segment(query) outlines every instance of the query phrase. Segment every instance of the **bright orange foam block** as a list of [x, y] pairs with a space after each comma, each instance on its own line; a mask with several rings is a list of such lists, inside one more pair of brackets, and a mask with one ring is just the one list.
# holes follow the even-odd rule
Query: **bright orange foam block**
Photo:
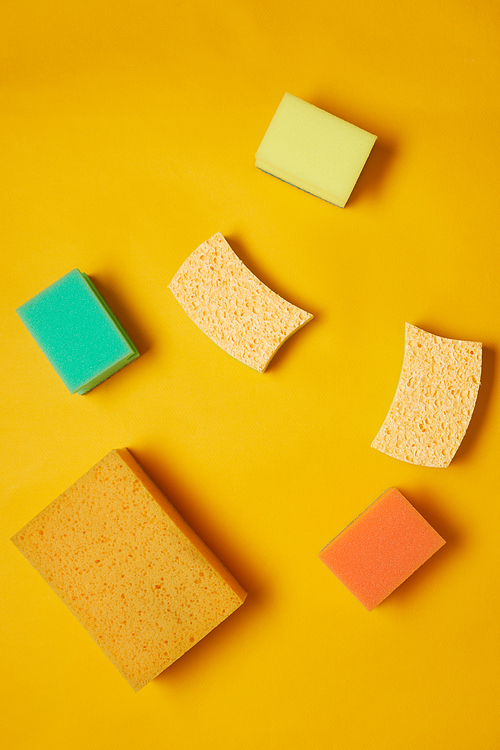
[[15, 535], [12, 540], [87, 630], [111, 661], [136, 691], [144, 686], [224, 620], [242, 604], [247, 595], [239, 584], [182, 518], [126, 449], [112, 451]]
[[384, 493], [321, 551], [319, 557], [336, 576], [369, 611], [378, 605], [442, 546], [446, 542], [416, 510], [396, 488], [390, 488]]

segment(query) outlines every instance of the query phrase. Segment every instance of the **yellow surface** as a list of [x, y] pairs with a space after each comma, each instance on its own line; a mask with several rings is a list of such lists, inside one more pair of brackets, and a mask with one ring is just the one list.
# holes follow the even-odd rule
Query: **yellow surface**
[[[344, 750], [498, 750], [500, 739], [498, 720], [498, 621], [500, 404], [495, 358], [500, 338], [498, 179], [500, 95], [499, 4], [485, 0], [403, 3], [398, 0], [354, 0], [350, 3], [253, 1], [172, 3], [155, 0], [4, 0], [0, 7], [1, 187], [0, 214], [2, 350], [0, 587], [2, 742], [10, 750], [132, 750], [162, 746], [181, 750], [334, 747]], [[31, 518], [115, 446], [127, 446], [195, 530], [249, 592], [245, 605], [137, 696], [8, 539]], [[369, 447], [396, 390], [403, 354], [402, 332], [405, 320], [441, 336], [484, 342], [484, 372], [476, 410], [462, 445], [449, 468], [438, 470], [401, 463]], [[219, 229], [253, 273], [273, 290], [316, 316], [281, 349], [263, 376], [230, 357], [199, 332], [166, 287], [191, 250]], [[86, 396], [69, 395], [17, 318], [15, 308], [75, 266], [89, 274], [139, 348], [143, 356]], [[343, 211], [262, 173], [253, 166], [255, 152], [285, 90], [379, 136], [348, 204]], [[387, 487], [396, 485], [447, 542], [444, 548], [369, 614], [316, 557], [321, 548]]]

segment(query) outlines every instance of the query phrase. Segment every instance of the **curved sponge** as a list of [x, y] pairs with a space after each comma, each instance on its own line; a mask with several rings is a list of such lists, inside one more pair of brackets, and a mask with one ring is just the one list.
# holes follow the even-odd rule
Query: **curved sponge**
[[397, 459], [411, 463], [431, 467], [447, 467], [453, 458], [464, 436], [472, 416], [480, 384], [482, 353], [482, 343], [438, 337], [407, 323], [404, 358], [401, 375], [391, 407], [377, 435], [372, 443], [372, 447]]
[[391, 593], [446, 542], [441, 537], [394, 486], [384, 493], [321, 551], [319, 557], [336, 576], [369, 611], [375, 607]]
[[144, 686], [212, 630], [241, 605], [246, 596], [244, 590], [177, 512], [126, 449], [112, 451], [14, 536], [12, 540], [78, 619], [136, 692]]
[[169, 284], [169, 288], [188, 315], [204, 333], [229, 354], [262, 373], [278, 349], [292, 334], [311, 319], [312, 315], [284, 300], [255, 277], [236, 255], [220, 232], [201, 244], [185, 261]]

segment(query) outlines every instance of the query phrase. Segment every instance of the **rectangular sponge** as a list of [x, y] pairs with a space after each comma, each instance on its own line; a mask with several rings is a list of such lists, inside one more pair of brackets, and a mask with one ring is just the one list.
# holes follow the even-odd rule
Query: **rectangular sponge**
[[369, 611], [375, 607], [391, 593], [446, 542], [441, 537], [394, 486], [384, 493], [321, 551], [319, 557], [336, 576]]
[[86, 274], [74, 269], [19, 307], [16, 312], [46, 357], [71, 393], [85, 394], [139, 356], [139, 352], [100, 294]]
[[329, 113], [286, 92], [256, 153], [256, 167], [284, 181], [340, 207], [344, 207], [355, 185], [377, 137]]
[[246, 596], [243, 589], [182, 518], [127, 450], [113, 450], [14, 536], [14, 543], [83, 625], [135, 691], [142, 688], [206, 635], [241, 605]]

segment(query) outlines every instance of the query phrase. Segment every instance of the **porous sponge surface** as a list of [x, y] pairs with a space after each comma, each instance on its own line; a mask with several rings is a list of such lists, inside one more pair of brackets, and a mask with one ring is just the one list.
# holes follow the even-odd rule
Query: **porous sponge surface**
[[396, 488], [391, 488], [384, 493], [321, 551], [320, 558], [336, 576], [368, 610], [372, 610], [405, 580], [446, 542], [441, 537]]
[[111, 452], [14, 536], [12, 540], [78, 619], [134, 689], [139, 690], [184, 653], [240, 606], [246, 595], [243, 589], [186, 523], [126, 449]]
[[406, 323], [405, 351], [401, 375], [391, 407], [371, 446], [399, 460], [430, 467], [447, 467], [453, 458], [464, 436], [473, 413], [481, 380], [482, 346], [480, 342], [457, 340], [439, 337]]
[[201, 244], [185, 261], [169, 284], [170, 289], [187, 314], [205, 334], [229, 354], [262, 373], [278, 349], [292, 334], [310, 320], [313, 316], [283, 299], [256, 278], [236, 255], [220, 232]]
[[256, 153], [256, 167], [340, 207], [344, 207], [352, 191], [376, 140], [376, 136], [286, 92]]
[[77, 269], [73, 270], [20, 306], [16, 312], [70, 392], [84, 394], [139, 356], [137, 349], [88, 277]]

